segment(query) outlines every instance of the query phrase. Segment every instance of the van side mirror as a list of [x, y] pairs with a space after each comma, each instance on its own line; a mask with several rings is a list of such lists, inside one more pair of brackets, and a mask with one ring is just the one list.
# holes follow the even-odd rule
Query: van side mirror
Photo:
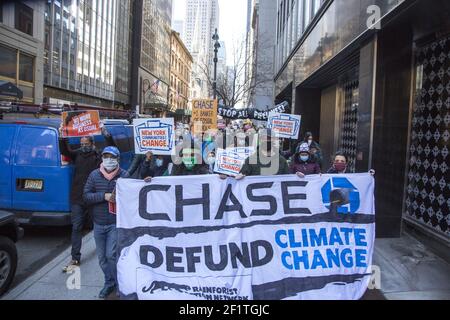
[[343, 189], [336, 189], [331, 191], [330, 194], [330, 201], [331, 205], [330, 206], [330, 213], [335, 214], [337, 214], [337, 210], [340, 206], [345, 205], [350, 203], [349, 197], [350, 191], [350, 189], [346, 189], [342, 188]]

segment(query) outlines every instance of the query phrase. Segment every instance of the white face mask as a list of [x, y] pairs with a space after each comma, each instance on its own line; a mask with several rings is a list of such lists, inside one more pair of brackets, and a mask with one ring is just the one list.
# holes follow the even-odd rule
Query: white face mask
[[118, 159], [110, 158], [104, 158], [103, 161], [103, 165], [106, 170], [110, 172], [116, 170], [119, 165]]
[[216, 158], [214, 157], [208, 157], [207, 162], [210, 166], [211, 165], [215, 164]]
[[163, 165], [163, 160], [159, 159], [156, 159], [156, 166], [158, 167], [162, 167]]

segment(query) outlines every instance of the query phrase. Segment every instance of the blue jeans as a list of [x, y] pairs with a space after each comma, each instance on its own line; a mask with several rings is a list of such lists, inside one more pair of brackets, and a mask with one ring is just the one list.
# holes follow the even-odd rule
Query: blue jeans
[[83, 227], [87, 218], [88, 211], [86, 207], [78, 204], [72, 204], [71, 209], [71, 213], [72, 231], [71, 240], [72, 248], [71, 250], [72, 260], [80, 261], [81, 257], [82, 235]]
[[104, 274], [105, 278], [105, 287], [111, 287], [116, 286], [117, 280], [117, 272], [116, 268], [117, 258], [116, 252], [117, 238], [117, 230], [115, 224], [109, 225], [99, 225], [94, 223], [94, 236], [96, 244], [96, 248], [99, 264]]

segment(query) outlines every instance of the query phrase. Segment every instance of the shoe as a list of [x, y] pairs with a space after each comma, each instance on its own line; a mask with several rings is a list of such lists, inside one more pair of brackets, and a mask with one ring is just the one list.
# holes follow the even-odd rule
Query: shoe
[[71, 260], [69, 264], [62, 269], [63, 273], [71, 273], [75, 268], [80, 266], [80, 261], [76, 260]]
[[100, 292], [98, 297], [101, 299], [106, 299], [111, 293], [115, 291], [115, 286], [111, 286], [113, 287], [104, 287]]

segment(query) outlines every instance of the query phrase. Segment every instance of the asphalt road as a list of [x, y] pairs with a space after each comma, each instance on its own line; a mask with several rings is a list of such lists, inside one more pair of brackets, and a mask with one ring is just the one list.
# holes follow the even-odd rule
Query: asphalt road
[[24, 238], [17, 243], [18, 259], [18, 265], [16, 273], [11, 289], [13, 288], [51, 261], [70, 246], [71, 226], [67, 227], [24, 227]]

